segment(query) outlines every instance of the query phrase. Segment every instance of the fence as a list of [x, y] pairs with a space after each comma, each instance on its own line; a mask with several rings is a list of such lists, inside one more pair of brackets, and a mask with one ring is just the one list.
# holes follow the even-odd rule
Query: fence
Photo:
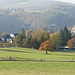
[[73, 60], [41, 60], [43, 59], [38, 60], [34, 59], [34, 60], [29, 59], [25, 60], [21, 60], [9, 59], [0, 59], [0, 61], [30, 61], [43, 62], [75, 62], [75, 60], [71, 59]]

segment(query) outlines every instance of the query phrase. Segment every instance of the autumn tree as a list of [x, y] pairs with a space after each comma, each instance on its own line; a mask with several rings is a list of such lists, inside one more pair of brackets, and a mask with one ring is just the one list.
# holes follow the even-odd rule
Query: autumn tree
[[30, 31], [29, 29], [26, 33], [26, 37], [31, 36], [32, 36], [33, 39], [35, 39], [37, 34], [37, 31], [34, 31], [30, 29]]
[[43, 42], [40, 47], [39, 50], [39, 51], [44, 50], [46, 51], [46, 55], [48, 50], [49, 51], [53, 51], [53, 46], [48, 39], [47, 41]]
[[75, 38], [75, 34], [74, 35], [73, 33], [72, 38]]
[[37, 49], [38, 44], [36, 39], [31, 39], [30, 43], [30, 47], [33, 48]]
[[37, 31], [37, 35], [35, 36], [37, 36], [37, 40], [41, 43], [47, 40], [45, 36], [47, 29], [48, 28], [44, 27], [42, 28]]
[[46, 32], [45, 36], [46, 40], [49, 40], [50, 38], [49, 32]]
[[6, 33], [2, 33], [1, 37], [7, 34], [8, 35], [10, 34]]
[[60, 46], [61, 44], [61, 38], [60, 33], [56, 32], [51, 34], [50, 35], [50, 40], [52, 45], [53, 43], [53, 47], [56, 48]]
[[72, 48], [75, 48], [75, 38], [71, 38], [68, 42], [68, 46]]
[[31, 29], [26, 32], [26, 37], [30, 36], [32, 31]]

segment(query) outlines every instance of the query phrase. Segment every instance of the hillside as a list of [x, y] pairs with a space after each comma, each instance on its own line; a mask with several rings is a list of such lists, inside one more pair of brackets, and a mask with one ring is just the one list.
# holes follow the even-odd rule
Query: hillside
[[21, 28], [24, 27], [26, 31], [30, 29], [36, 30], [41, 28], [43, 27], [47, 27], [49, 29], [53, 26], [55, 31], [61, 31], [59, 30], [65, 26], [65, 25], [70, 29], [75, 26], [75, 13], [74, 15], [75, 11], [75, 7], [74, 5], [65, 3], [64, 5], [62, 2], [61, 6], [58, 2], [58, 4], [51, 4], [47, 9], [39, 11], [40, 12], [28, 12], [24, 10], [26, 9], [20, 9], [22, 8], [17, 9], [13, 8], [14, 9], [0, 9], [0, 32], [12, 33], [16, 32], [16, 33], [20, 32]]

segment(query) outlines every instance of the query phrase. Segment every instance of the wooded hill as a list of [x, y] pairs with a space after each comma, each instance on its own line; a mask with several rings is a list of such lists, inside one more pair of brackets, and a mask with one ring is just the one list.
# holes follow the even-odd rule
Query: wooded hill
[[71, 29], [74, 25], [75, 27], [75, 5], [67, 4], [62, 5], [64, 4], [59, 5], [61, 4], [53, 4], [51, 5], [50, 5], [48, 9], [40, 11], [41, 12], [27, 12], [23, 9], [4, 9], [2, 10], [1, 8], [0, 13], [0, 32], [12, 33], [16, 33], [20, 32], [21, 28], [24, 27], [26, 32], [27, 30], [31, 29], [36, 30], [41, 28], [43, 27], [47, 27], [49, 30], [52, 26], [55, 31], [61, 31], [59, 30], [65, 27], [63, 26], [67, 26], [67, 28]]

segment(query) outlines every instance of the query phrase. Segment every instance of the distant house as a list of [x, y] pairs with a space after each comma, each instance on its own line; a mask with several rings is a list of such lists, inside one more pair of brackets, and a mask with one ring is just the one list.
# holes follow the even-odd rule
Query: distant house
[[75, 27], [73, 27], [71, 31], [72, 34], [75, 34]]
[[59, 46], [58, 49], [58, 50], [62, 49], [60, 50], [70, 50], [72, 49], [68, 46]]
[[10, 42], [8, 41], [12, 40], [12, 36], [11, 38], [10, 35], [6, 34], [1, 37], [0, 38], [1, 41], [4, 41], [4, 38], [6, 38], [6, 42]]
[[10, 37], [14, 38], [20, 33], [13, 33], [15, 34], [10, 34]]

